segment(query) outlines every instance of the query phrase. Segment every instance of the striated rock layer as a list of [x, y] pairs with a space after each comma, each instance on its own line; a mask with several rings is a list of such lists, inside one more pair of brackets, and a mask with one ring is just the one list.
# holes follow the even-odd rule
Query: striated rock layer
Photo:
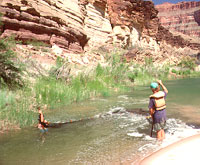
[[83, 15], [76, 0], [66, 0], [62, 2], [55, 0], [39, 0], [41, 1], [35, 0], [1, 0], [0, 5], [0, 12], [4, 14], [2, 20], [4, 24], [2, 32], [2, 37], [8, 36], [11, 34], [15, 34], [16, 38], [22, 40], [22, 41], [35, 39], [36, 40], [45, 42], [52, 45], [55, 44], [59, 45], [65, 48], [70, 51], [71, 50], [75, 52], [81, 52], [83, 48], [87, 41], [87, 37], [84, 31], [83, 26]]
[[161, 25], [170, 30], [171, 30], [179, 32], [192, 36], [196, 37], [200, 37], [200, 2], [196, 2], [192, 1], [194, 2], [180, 2], [176, 4], [169, 3], [165, 3], [160, 5], [157, 5], [156, 8], [159, 12], [158, 16], [160, 20]]
[[[27, 40], [33, 40], [42, 41], [53, 47], [58, 46], [64, 49], [65, 53], [82, 53], [89, 50], [103, 46], [109, 48], [116, 45], [123, 48], [138, 46], [148, 48], [156, 52], [160, 51], [160, 46], [162, 43], [166, 43], [176, 47], [184, 47], [186, 46], [195, 49], [199, 49], [199, 45], [191, 44], [183, 39], [179, 36], [174, 37], [168, 30], [160, 26], [158, 17], [157, 16], [158, 12], [151, 1], [135, 0], [62, 0], [64, 1], [56, 0], [0, 0], [0, 11], [3, 15], [2, 20], [4, 24], [2, 28], [2, 32], [1, 37], [5, 37], [14, 34], [16, 39], [22, 40], [25, 44]], [[199, 14], [197, 11], [197, 18]]]

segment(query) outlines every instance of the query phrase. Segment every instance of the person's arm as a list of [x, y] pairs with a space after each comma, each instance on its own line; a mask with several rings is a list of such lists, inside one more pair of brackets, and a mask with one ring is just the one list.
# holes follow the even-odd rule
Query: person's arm
[[149, 109], [149, 113], [152, 117], [153, 115], [155, 110], [152, 108]]
[[158, 84], [161, 85], [161, 86], [165, 93], [168, 93], [168, 91], [166, 87], [164, 85], [161, 80], [157, 80]]
[[41, 122], [45, 123], [44, 122], [44, 117], [42, 112], [40, 113], [41, 117]]

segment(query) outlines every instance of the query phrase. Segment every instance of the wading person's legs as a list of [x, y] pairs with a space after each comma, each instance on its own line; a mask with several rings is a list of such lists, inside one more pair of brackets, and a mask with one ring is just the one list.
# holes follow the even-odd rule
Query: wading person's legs
[[165, 139], [165, 135], [164, 128], [166, 124], [166, 122], [163, 122], [159, 123], [155, 123], [154, 127], [157, 133], [157, 138], [158, 140], [162, 140]]
[[157, 138], [158, 140], [162, 140], [165, 139], [165, 133], [163, 129], [162, 129], [158, 131], [157, 132]]

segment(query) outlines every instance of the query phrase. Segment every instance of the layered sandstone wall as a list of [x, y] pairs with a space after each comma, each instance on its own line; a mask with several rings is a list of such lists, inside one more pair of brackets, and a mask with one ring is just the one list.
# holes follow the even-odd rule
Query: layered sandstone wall
[[91, 49], [91, 48], [100, 46], [103, 44], [104, 44], [108, 43], [109, 39], [109, 37], [112, 33], [112, 29], [106, 7], [107, 7], [107, 2], [103, 0], [98, 1], [98, 0], [94, 1], [82, 0], [80, 4], [81, 4], [82, 10], [84, 13], [84, 23], [83, 25], [84, 31], [88, 38], [88, 42], [86, 46], [85, 44], [85, 50]]
[[127, 47], [136, 44], [142, 36], [155, 36], [158, 30], [158, 22], [157, 13], [152, 2], [132, 0], [67, 0], [63, 1], [55, 0], [2, 0], [0, 3], [0, 12], [4, 14], [2, 19], [4, 24], [2, 31], [2, 37], [8, 36], [15, 33], [16, 38], [23, 41], [36, 39], [35, 40], [46, 42], [51, 45], [55, 44], [66, 49], [70, 52], [75, 52], [79, 53], [91, 48], [103, 45], [116, 44], [122, 47]]
[[83, 15], [78, 4], [78, 0], [66, 0], [64, 1], [50, 0], [1, 0], [0, 5], [0, 12], [4, 14], [2, 20], [4, 24], [2, 31], [2, 37], [8, 36], [15, 33], [16, 38], [23, 41], [28, 40], [35, 40], [42, 41], [51, 45], [56, 44], [67, 49], [67, 50], [77, 52], [81, 52], [84, 46], [87, 42], [87, 37], [84, 31], [83, 22]]
[[[56, 45], [64, 49], [68, 53], [82, 53], [91, 49], [103, 46], [111, 46], [113, 45], [125, 48], [137, 45], [148, 48], [156, 52], [160, 50], [160, 44], [165, 42], [174, 46], [179, 47], [189, 46], [190, 47], [199, 47], [194, 45], [191, 46], [180, 37], [175, 37], [167, 30], [159, 25], [159, 20], [157, 16], [158, 12], [151, 1], [135, 0], [66, 0], [62, 1], [58, 0], [0, 0], [0, 11], [3, 15], [2, 20], [4, 24], [2, 28], [2, 32], [1, 37], [9, 36], [9, 35], [14, 34], [16, 38], [25, 42], [28, 40], [36, 40], [45, 42], [52, 46]], [[197, 12], [196, 17], [200, 14]]]
[[176, 31], [185, 34], [199, 38], [200, 36], [200, 2], [181, 2], [176, 4], [166, 3], [159, 5], [156, 6], [159, 12], [158, 16], [160, 20], [161, 25], [170, 30]]

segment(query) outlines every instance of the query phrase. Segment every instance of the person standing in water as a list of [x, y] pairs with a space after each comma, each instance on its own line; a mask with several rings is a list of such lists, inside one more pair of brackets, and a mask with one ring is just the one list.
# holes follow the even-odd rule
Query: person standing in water
[[42, 133], [43, 133], [48, 131], [47, 126], [48, 126], [48, 122], [44, 119], [44, 116], [40, 108], [41, 107], [38, 107], [38, 111], [39, 115], [38, 120], [38, 127]]
[[[164, 128], [166, 124], [166, 104], [165, 100], [168, 92], [167, 88], [164, 86], [161, 80], [157, 80], [157, 82], [155, 82], [151, 83], [150, 87], [153, 93], [154, 94], [150, 95], [149, 106], [149, 112], [151, 116], [152, 116], [154, 129], [157, 133], [157, 139], [160, 140], [161, 140], [165, 139], [165, 135]], [[162, 87], [163, 91], [160, 91], [160, 86]]]

